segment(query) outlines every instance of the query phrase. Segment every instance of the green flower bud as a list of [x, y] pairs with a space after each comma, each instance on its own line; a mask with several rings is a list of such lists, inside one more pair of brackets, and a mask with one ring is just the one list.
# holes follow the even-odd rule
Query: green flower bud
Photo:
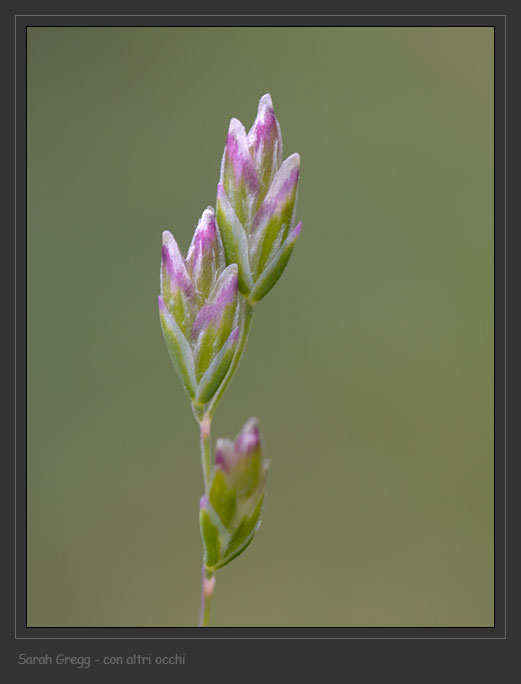
[[260, 431], [256, 419], [250, 419], [234, 441], [217, 439], [215, 462], [208, 492], [200, 500], [200, 520], [201, 532], [205, 549], [205, 563], [208, 570], [213, 571], [224, 566], [243, 552], [252, 541], [260, 524], [260, 516], [264, 497], [268, 466], [267, 461], [262, 457]]

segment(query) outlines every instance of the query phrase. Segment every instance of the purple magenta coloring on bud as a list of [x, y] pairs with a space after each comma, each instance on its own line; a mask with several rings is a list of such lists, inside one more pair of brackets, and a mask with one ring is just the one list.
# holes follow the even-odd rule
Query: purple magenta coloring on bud
[[273, 199], [273, 202], [276, 204], [283, 202], [287, 195], [291, 194], [298, 182], [299, 176], [299, 168], [298, 166], [292, 170], [288, 178], [285, 179], [277, 193]]
[[274, 179], [271, 187], [268, 193], [267, 198], [280, 202], [287, 195], [293, 191], [298, 182], [300, 165], [300, 157], [298, 153], [294, 153], [283, 162]]
[[245, 130], [241, 122], [236, 119], [231, 119], [229, 130], [227, 137], [225, 154], [232, 163], [236, 183], [240, 182], [243, 177], [250, 192], [258, 192], [258, 179], [252, 159], [248, 149]]
[[216, 468], [219, 468], [226, 472], [228, 472], [229, 469], [222, 451], [217, 451], [215, 458], [215, 464]]
[[192, 339], [195, 340], [198, 336], [202, 329], [207, 327], [217, 320], [215, 304], [209, 303], [204, 305], [198, 313], [192, 327]]
[[298, 153], [290, 156], [284, 162], [277, 173], [269, 190], [264, 200], [255, 217], [252, 228], [252, 235], [261, 226], [265, 226], [268, 221], [276, 214], [282, 210], [285, 204], [296, 190], [299, 178], [299, 167], [300, 159]]
[[172, 235], [169, 231], [163, 231], [162, 259], [163, 264], [171, 284], [171, 288], [179, 288], [188, 297], [192, 295], [194, 291], [194, 287], [186, 269], [183, 258], [180, 252], [176, 242]]
[[208, 504], [208, 498], [206, 495], [202, 495], [199, 503], [200, 509], [206, 508]]
[[159, 310], [161, 314], [166, 314], [167, 312], [167, 308], [164, 301], [162, 295], [158, 296], [158, 302]]
[[234, 444], [228, 439], [217, 438], [216, 445], [215, 466], [225, 472], [228, 473], [233, 466], [235, 461]]
[[246, 424], [235, 440], [235, 450], [237, 454], [250, 454], [259, 448], [260, 444], [260, 431], [258, 423], [256, 419], [250, 419]]
[[226, 343], [227, 344], [231, 345], [235, 344], [238, 339], [240, 331], [240, 327], [236, 327], [230, 334]]
[[302, 227], [302, 222], [299, 222], [290, 232], [288, 236], [291, 239], [297, 239], [300, 234]]
[[173, 259], [172, 259], [168, 248], [166, 244], [162, 244], [162, 260], [168, 275], [173, 280], [175, 276], [175, 271], [173, 263]]
[[225, 306], [233, 301], [236, 295], [238, 286], [238, 277], [236, 272], [231, 277], [229, 283], [227, 283], [220, 293], [215, 303], [217, 307], [221, 310]]
[[274, 113], [272, 101], [270, 95], [266, 94], [259, 100], [258, 113], [256, 119], [248, 134], [248, 142], [257, 150], [263, 144], [270, 144], [276, 136], [280, 138], [280, 132], [277, 120]]
[[257, 149], [261, 144], [269, 143], [272, 135], [273, 130], [276, 125], [276, 121], [274, 113], [269, 113], [264, 119], [259, 121], [255, 128], [254, 144]]
[[192, 262], [192, 272], [196, 271], [200, 266], [202, 259], [211, 252], [217, 242], [217, 228], [214, 210], [209, 206], [203, 213], [202, 217], [199, 221], [188, 252], [186, 262]]
[[222, 183], [223, 182], [219, 182], [217, 186], [217, 199], [220, 203], [225, 205], [225, 207], [229, 207], [229, 201], [227, 197], [226, 192]]
[[195, 340], [203, 328], [204, 329], [213, 324], [217, 324], [222, 316], [227, 305], [232, 304], [237, 295], [238, 285], [237, 266], [231, 265], [225, 270], [221, 276], [221, 290], [214, 301], [207, 302], [200, 310], [197, 315], [192, 328], [192, 336]]

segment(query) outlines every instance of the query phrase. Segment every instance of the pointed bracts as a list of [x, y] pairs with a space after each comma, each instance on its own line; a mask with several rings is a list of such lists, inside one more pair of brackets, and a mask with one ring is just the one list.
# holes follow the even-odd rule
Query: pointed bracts
[[164, 231], [161, 268], [161, 294], [159, 298], [159, 313], [165, 340], [174, 366], [188, 395], [199, 406], [209, 402], [221, 383], [230, 365], [237, 342], [239, 309], [238, 298], [238, 267], [234, 264], [226, 267], [224, 253], [213, 209], [209, 206], [203, 213], [193, 237], [186, 259], [184, 259], [174, 238], [169, 231]]
[[221, 165], [220, 181], [217, 190], [217, 219], [222, 238], [226, 262], [238, 264], [239, 289], [251, 302], [258, 301], [268, 293], [280, 276], [286, 265], [297, 235], [293, 233], [293, 242], [289, 251], [286, 241], [294, 226], [300, 166], [299, 154], [293, 154], [282, 162], [282, 141], [280, 127], [275, 115], [270, 95], [266, 94], [260, 100], [256, 119], [247, 135], [242, 123], [235, 118], [231, 120]]
[[256, 419], [250, 419], [245, 425], [234, 442], [224, 439], [217, 439], [215, 460], [208, 493], [200, 499], [200, 523], [205, 552], [205, 563], [207, 568], [212, 571], [222, 567], [242, 553], [252, 541], [260, 524], [260, 516], [264, 497], [268, 466], [267, 460], [263, 458], [259, 425]]

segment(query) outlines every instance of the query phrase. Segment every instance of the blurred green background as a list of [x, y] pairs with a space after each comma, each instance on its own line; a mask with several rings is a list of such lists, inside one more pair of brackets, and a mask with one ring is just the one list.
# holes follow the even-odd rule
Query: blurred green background
[[39, 28], [28, 28], [28, 626], [191, 626], [197, 621], [202, 550], [196, 513], [202, 489], [196, 422], [168, 358], [157, 315], [161, 231], [169, 227], [185, 250], [203, 208], [213, 204], [229, 119], [234, 115], [250, 127], [260, 95], [270, 91], [282, 129], [285, 156], [298, 150], [302, 159], [298, 217], [305, 226], [287, 270], [274, 291], [257, 308], [246, 354], [217, 414], [213, 435], [233, 437], [250, 414], [259, 417], [272, 465], [262, 530], [248, 551], [218, 575], [211, 624], [227, 626], [483, 626], [493, 625], [493, 28]]

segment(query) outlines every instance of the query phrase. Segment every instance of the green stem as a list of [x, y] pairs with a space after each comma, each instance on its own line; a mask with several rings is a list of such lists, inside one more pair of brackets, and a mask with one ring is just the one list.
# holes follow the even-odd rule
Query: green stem
[[[240, 335], [232, 362], [224, 379], [203, 415], [202, 407], [193, 406], [195, 415], [200, 425], [201, 456], [206, 496], [209, 492], [212, 464], [210, 435], [212, 420], [217, 407], [241, 360], [252, 322], [253, 307], [248, 300], [244, 298], [242, 307]], [[201, 604], [199, 622], [199, 627], [207, 627], [209, 623], [210, 608], [215, 582], [215, 575], [208, 570], [203, 561]]]
[[224, 379], [209, 405], [205, 415], [211, 420], [220, 401], [233, 376], [242, 357], [251, 326], [253, 311], [253, 305], [245, 298], [243, 299], [242, 320], [240, 335], [232, 362]]
[[203, 562], [202, 575], [202, 584], [201, 601], [199, 621], [199, 627], [209, 627], [209, 620], [211, 603], [215, 582], [215, 578], [212, 572], [208, 571]]
[[201, 457], [202, 466], [205, 488], [205, 493], [208, 494], [210, 482], [212, 462], [211, 464], [211, 441], [210, 437], [211, 431], [211, 419], [206, 414], [200, 422], [200, 435]]

